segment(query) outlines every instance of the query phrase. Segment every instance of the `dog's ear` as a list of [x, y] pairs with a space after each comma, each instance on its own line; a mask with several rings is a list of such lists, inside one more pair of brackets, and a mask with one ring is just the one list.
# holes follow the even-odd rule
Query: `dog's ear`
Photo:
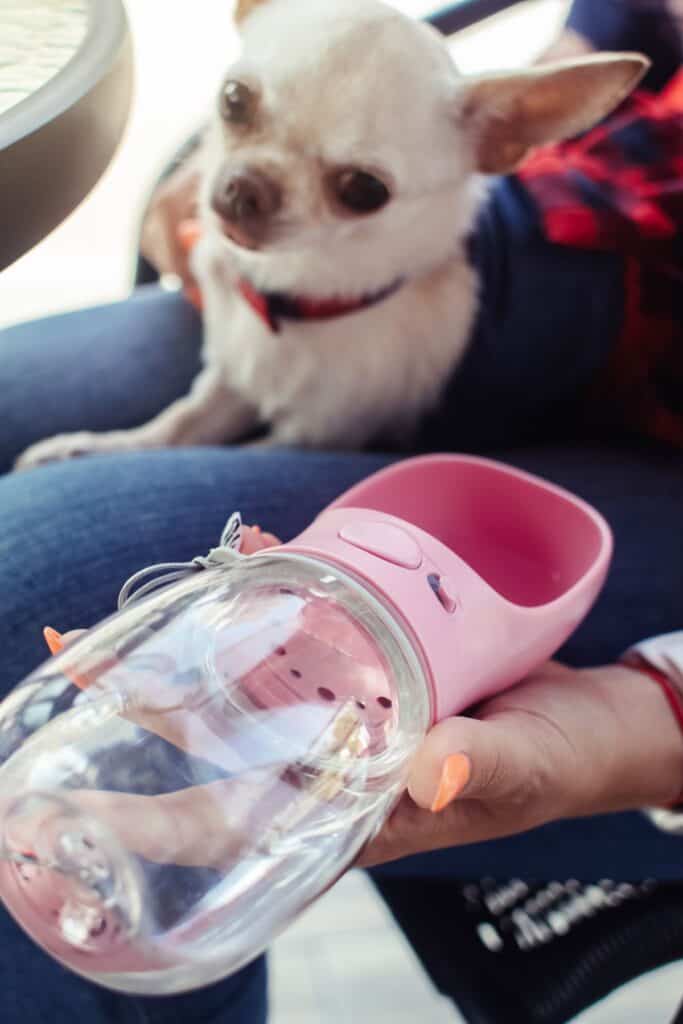
[[267, 0], [237, 0], [234, 17], [237, 24], [241, 23], [254, 9], [263, 3], [267, 2]]
[[459, 119], [473, 135], [477, 167], [482, 173], [510, 173], [532, 148], [578, 134], [592, 127], [616, 108], [640, 81], [650, 65], [648, 59], [638, 54], [615, 54], [598, 55], [518, 72], [482, 76], [467, 84], [460, 100]]

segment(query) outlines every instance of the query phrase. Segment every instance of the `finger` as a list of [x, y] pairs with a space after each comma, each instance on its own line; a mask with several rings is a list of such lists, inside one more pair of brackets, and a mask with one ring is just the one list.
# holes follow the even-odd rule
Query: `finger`
[[140, 241], [140, 249], [142, 254], [157, 270], [160, 274], [169, 273], [174, 273], [178, 255], [183, 259], [184, 255], [180, 246], [175, 239], [175, 232], [169, 227], [168, 216], [160, 201], [149, 212], [143, 223]]
[[190, 253], [197, 244], [201, 237], [201, 228], [199, 220], [194, 218], [188, 218], [180, 222], [177, 229], [177, 235], [179, 243], [186, 253]]
[[49, 650], [52, 655], [57, 655], [63, 650], [64, 644], [64, 636], [52, 627], [43, 627], [43, 636]]
[[533, 720], [518, 718], [508, 724], [503, 720], [483, 721], [466, 718], [452, 718], [439, 723], [430, 733], [418, 753], [411, 768], [408, 789], [413, 800], [421, 808], [439, 812], [458, 798], [490, 801], [519, 800], [536, 785], [538, 773], [538, 751]]
[[263, 546], [268, 548], [272, 547], [281, 546], [282, 542], [279, 538], [271, 533], [265, 532], [260, 536], [262, 536]]
[[413, 763], [409, 790], [418, 806], [438, 812], [460, 796], [472, 799], [508, 799], [518, 797], [520, 787], [527, 790], [534, 785], [540, 762], [539, 721], [532, 715], [520, 713], [516, 706], [521, 688], [527, 693], [553, 682], [561, 682], [573, 676], [572, 670], [558, 662], [550, 661], [532, 672], [521, 684], [486, 702], [482, 709], [487, 718], [452, 718], [438, 724], [430, 733]]
[[241, 553], [248, 555], [267, 548], [280, 545], [281, 543], [274, 535], [262, 532], [259, 526], [244, 526], [242, 535]]
[[[93, 820], [106, 828], [126, 850], [160, 864], [168, 863], [190, 867], [221, 867], [254, 843], [254, 837], [267, 831], [267, 821], [264, 810], [264, 784], [252, 779], [231, 779], [193, 787], [160, 796], [145, 796], [117, 791], [87, 790], [72, 790], [67, 794], [71, 811], [81, 811], [85, 830]], [[41, 847], [54, 836], [55, 803], [38, 800], [28, 804], [10, 816], [5, 837], [9, 850], [40, 860], [45, 856]]]
[[187, 301], [194, 306], [197, 311], [201, 312], [203, 308], [203, 299], [201, 290], [198, 285], [190, 283], [185, 285], [184, 290], [184, 294]]
[[92, 813], [112, 831], [127, 850], [152, 861], [190, 867], [223, 867], [229, 859], [238, 855], [252, 843], [253, 816], [258, 810], [261, 793], [258, 785], [237, 778], [194, 787], [159, 796], [143, 796], [124, 793], [88, 791], [75, 791], [71, 799], [85, 810]]
[[63, 645], [66, 646], [85, 634], [88, 631], [85, 629], [75, 629], [63, 634], [62, 639]]
[[201, 175], [201, 155], [197, 154], [175, 171], [157, 190], [151, 200], [141, 233], [141, 250], [148, 260], [162, 273], [178, 275], [186, 289], [196, 285], [189, 266], [189, 253], [196, 240], [196, 228], [190, 225], [196, 222], [197, 198]]
[[56, 656], [70, 643], [77, 639], [87, 631], [83, 629], [69, 631], [65, 634], [60, 633], [52, 627], [44, 627], [43, 632], [43, 636], [51, 654]]
[[190, 252], [179, 238], [176, 220], [176, 212], [168, 202], [159, 199], [157, 206], [149, 214], [143, 226], [140, 248], [143, 254], [156, 268], [161, 275], [167, 274], [177, 276], [185, 287], [190, 287], [196, 284], [190, 270], [189, 259]]
[[98, 689], [113, 690], [126, 699], [126, 710], [122, 717], [149, 733], [154, 734], [186, 753], [199, 757], [225, 771], [234, 773], [244, 769], [244, 757], [233, 749], [228, 724], [222, 719], [223, 695], [208, 682], [205, 690], [196, 692], [191, 707], [184, 706], [183, 699], [188, 693], [173, 684], [173, 662], [150, 670], [147, 674], [127, 670], [126, 659], [120, 660], [113, 651], [100, 651], [96, 662], [85, 669], [77, 649], [70, 658], [67, 648], [88, 630], [73, 630], [63, 635], [47, 626], [43, 633], [54, 655], [62, 654], [59, 667], [63, 675], [80, 690]]
[[192, 299], [195, 305], [201, 305], [201, 291], [192, 272], [190, 258], [191, 254], [177, 240], [172, 246], [172, 262], [169, 272], [175, 275], [179, 278], [184, 290]]
[[[147, 713], [143, 710], [128, 712], [124, 717], [147, 731], [155, 734], [191, 754], [197, 753], [197, 739], [195, 735], [197, 727], [192, 721], [192, 716], [182, 709], [163, 714]], [[52, 627], [45, 627], [42, 633], [53, 657], [61, 654], [68, 646], [86, 633], [85, 629], [72, 630], [62, 635]], [[92, 673], [84, 676], [73, 664], [65, 663], [62, 670], [66, 677], [81, 690], [86, 690], [96, 681]], [[115, 659], [111, 656], [101, 664], [111, 667], [115, 664]], [[208, 750], [203, 746], [203, 753], [208, 756]]]
[[446, 808], [443, 813], [435, 814], [418, 807], [406, 793], [376, 838], [364, 848], [356, 866], [366, 868], [424, 853], [498, 839], [527, 829], [541, 822], [524, 813], [524, 808], [499, 808], [484, 801], [472, 800], [457, 800]]

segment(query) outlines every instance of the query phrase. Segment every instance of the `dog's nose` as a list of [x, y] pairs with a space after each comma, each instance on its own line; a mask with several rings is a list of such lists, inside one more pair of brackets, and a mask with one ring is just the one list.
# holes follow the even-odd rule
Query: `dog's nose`
[[213, 210], [228, 222], [257, 235], [263, 230], [269, 220], [281, 207], [282, 195], [279, 185], [264, 173], [255, 169], [244, 168], [237, 170], [227, 170], [218, 176], [212, 192], [211, 203]]

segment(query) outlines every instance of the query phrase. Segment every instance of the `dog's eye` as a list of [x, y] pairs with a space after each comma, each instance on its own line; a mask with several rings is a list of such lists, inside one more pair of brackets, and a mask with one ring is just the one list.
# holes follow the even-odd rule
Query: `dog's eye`
[[348, 210], [360, 214], [372, 213], [380, 209], [389, 201], [390, 193], [386, 185], [376, 176], [368, 172], [352, 168], [339, 171], [333, 179], [332, 184], [336, 200]]
[[229, 80], [224, 85], [221, 91], [219, 102], [221, 114], [226, 121], [236, 125], [246, 125], [252, 120], [257, 98], [255, 92], [242, 82], [234, 80]]

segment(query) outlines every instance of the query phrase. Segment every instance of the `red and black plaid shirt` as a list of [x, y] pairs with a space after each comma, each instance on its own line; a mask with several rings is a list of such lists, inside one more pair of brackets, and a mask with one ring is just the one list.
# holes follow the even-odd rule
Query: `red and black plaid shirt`
[[547, 238], [556, 244], [618, 253], [624, 261], [625, 289], [624, 320], [618, 343], [591, 399], [603, 406], [606, 417], [654, 438], [683, 446], [683, 71], [659, 94], [636, 93], [606, 122], [582, 138], [536, 151], [517, 174], [536, 206]]

